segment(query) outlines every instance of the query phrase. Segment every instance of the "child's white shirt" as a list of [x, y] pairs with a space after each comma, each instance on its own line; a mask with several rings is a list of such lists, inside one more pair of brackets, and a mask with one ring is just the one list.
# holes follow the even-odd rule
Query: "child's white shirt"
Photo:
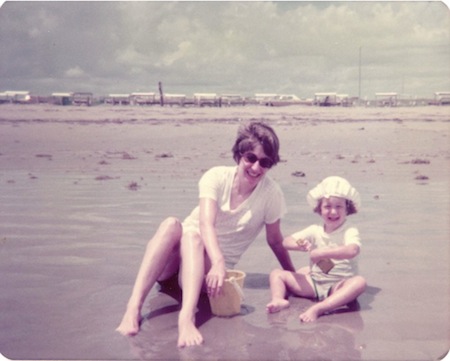
[[[300, 231], [293, 234], [292, 237], [297, 240], [302, 239], [307, 239], [312, 244], [313, 248], [334, 247], [356, 244], [361, 247], [360, 235], [358, 229], [346, 222], [341, 227], [330, 233], [325, 232], [323, 225], [312, 225]], [[333, 269], [329, 273], [329, 275], [346, 278], [356, 275], [358, 272], [358, 256], [351, 259], [332, 260], [335, 265]], [[311, 262], [311, 271], [313, 274], [318, 273], [322, 273], [319, 267]]]

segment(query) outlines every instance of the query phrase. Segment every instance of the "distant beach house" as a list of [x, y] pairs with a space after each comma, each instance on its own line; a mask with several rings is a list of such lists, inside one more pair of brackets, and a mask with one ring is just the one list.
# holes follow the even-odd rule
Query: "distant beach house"
[[167, 93], [163, 95], [164, 105], [175, 105], [184, 106], [186, 103], [186, 95], [184, 94], [173, 94]]
[[270, 105], [270, 101], [274, 101], [278, 94], [274, 93], [256, 93], [254, 98], [256, 102], [257, 103], [259, 104]]
[[109, 94], [105, 99], [105, 103], [113, 105], [126, 105], [130, 104], [130, 94]]
[[75, 105], [82, 105], [91, 106], [93, 103], [93, 98], [94, 100], [93, 93], [89, 92], [75, 92], [73, 95], [73, 99], [72, 103]]
[[344, 107], [353, 105], [354, 98], [350, 98], [348, 94], [343, 94], [335, 92], [319, 92], [315, 94], [313, 102], [314, 105], [323, 106], [344, 106]]
[[337, 101], [338, 105], [346, 107], [346, 106], [350, 106], [352, 105], [352, 101], [348, 94], [337, 94]]
[[379, 106], [397, 106], [398, 102], [398, 94], [395, 92], [383, 92], [381, 93], [375, 93], [375, 97], [376, 105]]
[[0, 104], [6, 103], [8, 102], [8, 98], [6, 92], [0, 92]]
[[72, 104], [73, 98], [73, 93], [71, 92], [55, 92], [51, 94], [51, 103], [57, 105], [68, 105]]
[[212, 106], [220, 106], [220, 100], [216, 93], [194, 93], [194, 104], [198, 106], [203, 106], [207, 105]]
[[0, 93], [0, 103], [19, 103], [23, 104], [30, 103], [32, 99], [29, 91], [4, 91], [6, 92]]
[[450, 105], [450, 91], [445, 91], [447, 92], [435, 92], [434, 95], [434, 103], [437, 105]]
[[307, 100], [303, 100], [294, 94], [287, 94], [265, 93], [257, 93], [254, 98], [254, 102], [267, 106], [278, 106], [299, 105], [299, 104], [306, 105], [311, 105], [313, 101]]
[[221, 104], [222, 105], [228, 106], [237, 105], [245, 105], [245, 100], [241, 95], [237, 94], [222, 94], [220, 98]]
[[335, 92], [319, 92], [314, 94], [314, 105], [323, 106], [334, 106], [338, 105], [338, 94]]
[[132, 105], [148, 105], [155, 104], [156, 100], [156, 97], [154, 92], [135, 92], [130, 94], [129, 98], [131, 106]]
[[282, 94], [280, 95], [276, 95], [273, 99], [266, 101], [269, 102], [265, 105], [274, 106], [285, 106], [292, 105], [307, 104], [307, 102], [306, 101], [302, 101], [299, 97], [294, 94]]

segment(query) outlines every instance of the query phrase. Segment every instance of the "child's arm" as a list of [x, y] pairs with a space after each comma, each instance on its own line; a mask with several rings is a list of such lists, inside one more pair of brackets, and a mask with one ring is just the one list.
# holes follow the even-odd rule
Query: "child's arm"
[[292, 236], [287, 236], [283, 241], [283, 246], [288, 250], [296, 250], [306, 252], [310, 250], [311, 248], [311, 244], [309, 240], [303, 239], [297, 239]]
[[351, 259], [355, 257], [359, 254], [360, 250], [359, 246], [355, 244], [346, 245], [335, 247], [326, 247], [313, 249], [310, 253], [310, 257], [312, 262], [316, 263], [322, 259], [334, 259], [338, 260], [347, 259]]

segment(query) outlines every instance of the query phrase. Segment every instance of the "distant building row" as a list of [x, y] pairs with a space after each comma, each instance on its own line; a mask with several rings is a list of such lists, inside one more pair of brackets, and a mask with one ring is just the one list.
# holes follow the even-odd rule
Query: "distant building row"
[[113, 105], [152, 105], [157, 104], [170, 106], [174, 105], [183, 106], [232, 106], [249, 104], [271, 106], [303, 105], [326, 106], [352, 106], [356, 105], [377, 106], [450, 105], [450, 92], [434, 92], [434, 99], [420, 99], [416, 97], [406, 97], [393, 92], [381, 93], [375, 93], [375, 100], [363, 100], [356, 97], [350, 97], [346, 94], [341, 94], [334, 92], [325, 92], [315, 93], [314, 98], [306, 99], [301, 99], [294, 95], [283, 95], [272, 93], [259, 93], [252, 97], [243, 97], [237, 94], [195, 93], [190, 98], [183, 94], [166, 94], [162, 97], [151, 92], [138, 92], [127, 94], [111, 94], [97, 99], [91, 92], [81, 92], [53, 93], [49, 96], [32, 96], [29, 91], [6, 91], [0, 93], [0, 103], [47, 103], [59, 105], [82, 105], [89, 106], [102, 103]]

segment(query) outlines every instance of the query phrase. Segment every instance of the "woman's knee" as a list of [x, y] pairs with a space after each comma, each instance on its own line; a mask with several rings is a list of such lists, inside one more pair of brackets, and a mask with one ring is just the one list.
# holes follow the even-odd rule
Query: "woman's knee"
[[176, 238], [176, 237], [181, 238], [182, 231], [182, 227], [181, 223], [177, 218], [173, 217], [168, 217], [161, 223], [160, 228], [164, 234]]
[[175, 247], [180, 241], [182, 233], [182, 227], [181, 223], [177, 218], [173, 217], [169, 217], [162, 221], [157, 231], [153, 237], [148, 241], [147, 247], [151, 247], [157, 244], [162, 244], [166, 245], [170, 247]]

